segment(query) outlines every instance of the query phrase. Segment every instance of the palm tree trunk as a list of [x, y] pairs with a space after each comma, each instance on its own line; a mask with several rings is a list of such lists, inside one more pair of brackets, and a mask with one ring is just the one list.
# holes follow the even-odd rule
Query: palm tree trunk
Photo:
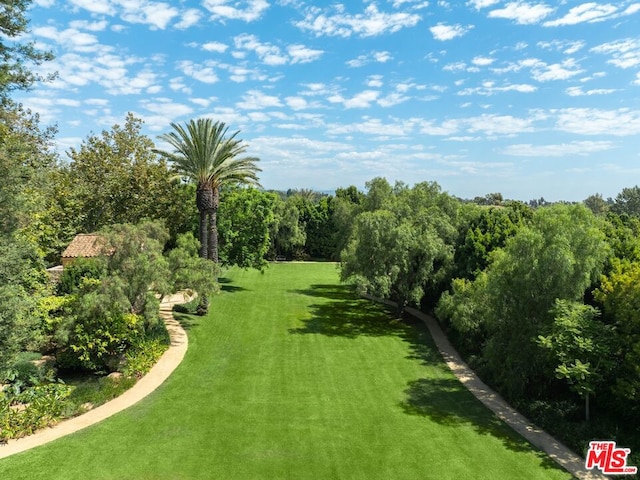
[[208, 210], [201, 210], [199, 213], [199, 231], [200, 249], [199, 253], [201, 258], [207, 258], [208, 242], [208, 224], [207, 226]]
[[209, 211], [210, 218], [209, 221], [209, 233], [208, 258], [217, 264], [219, 262], [217, 220], [217, 211], [219, 204], [219, 190], [217, 187], [213, 189], [213, 198], [212, 207]]
[[206, 259], [208, 255], [209, 242], [208, 239], [208, 229], [207, 218], [210, 210], [213, 206], [214, 203], [213, 198], [213, 193], [210, 184], [199, 184], [196, 191], [196, 203], [199, 213], [199, 239], [201, 244], [200, 249], [200, 256]]

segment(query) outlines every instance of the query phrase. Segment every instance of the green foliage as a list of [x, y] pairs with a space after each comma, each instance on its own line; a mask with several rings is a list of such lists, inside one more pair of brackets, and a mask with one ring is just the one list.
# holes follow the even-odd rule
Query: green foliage
[[153, 142], [141, 133], [142, 121], [129, 113], [123, 126], [116, 124], [108, 131], [104, 131], [99, 135], [90, 135], [82, 144], [79, 149], [71, 148], [68, 154], [71, 161], [68, 167], [60, 169], [57, 191], [57, 214], [74, 224], [75, 232], [89, 233], [113, 224], [138, 223], [145, 219], [162, 220], [169, 227], [173, 236], [190, 228], [194, 219], [185, 204], [191, 193], [185, 186], [176, 181], [166, 162], [153, 153]]
[[113, 226], [104, 232], [107, 242], [106, 250], [114, 252], [107, 258], [108, 264], [107, 268], [111, 281], [105, 283], [105, 287], [111, 289], [115, 296], [123, 295], [126, 299], [127, 305], [126, 311], [143, 315], [148, 325], [156, 322], [159, 304], [150, 289], [162, 295], [168, 293], [171, 287], [168, 279], [170, 275], [168, 262], [163, 253], [165, 244], [169, 237], [167, 231], [161, 223], [146, 221], [136, 225], [126, 224]]
[[123, 360], [124, 353], [134, 343], [159, 327], [159, 302], [155, 293], [166, 294], [171, 287], [172, 280], [168, 259], [162, 254], [168, 235], [167, 231], [158, 222], [145, 222], [138, 225], [114, 225], [102, 234], [105, 240], [105, 257], [97, 261], [82, 262], [70, 269], [68, 285], [73, 294], [57, 304], [53, 302], [44, 307], [44, 323], [54, 330], [53, 339], [57, 347], [59, 364], [64, 368], [80, 368], [96, 371], [115, 371]]
[[472, 279], [489, 265], [491, 253], [495, 250], [505, 246], [507, 239], [515, 235], [519, 228], [527, 223], [532, 215], [532, 210], [521, 203], [511, 202], [503, 207], [475, 207], [472, 211], [467, 213], [467, 220], [461, 223], [467, 231], [460, 238], [460, 243], [456, 249], [455, 260], [457, 277]]
[[300, 212], [297, 206], [291, 200], [284, 201], [278, 196], [273, 196], [273, 204], [274, 220], [271, 226], [270, 236], [271, 240], [271, 257], [282, 255], [293, 257], [297, 256], [306, 242], [306, 235], [305, 226], [300, 217]]
[[5, 285], [0, 287], [0, 377], [6, 375], [7, 370], [13, 362], [17, 353], [23, 350], [34, 346], [33, 342], [37, 340], [39, 333], [38, 325], [35, 323], [33, 313], [35, 306], [33, 298], [21, 287], [16, 285]]
[[507, 244], [504, 250], [496, 252], [494, 260], [487, 272], [487, 283], [489, 310], [487, 317], [487, 325], [492, 334], [485, 352], [485, 356], [499, 383], [505, 386], [510, 394], [518, 396], [537, 373], [542, 373], [544, 360], [535, 342], [542, 329], [553, 320], [552, 309], [557, 299], [577, 301], [582, 298], [585, 292], [598, 278], [607, 255], [606, 243], [591, 212], [581, 205], [548, 207], [537, 210], [531, 226], [523, 227]]
[[125, 353], [125, 364], [122, 370], [123, 374], [127, 377], [133, 377], [140, 378], [146, 374], [153, 367], [168, 348], [169, 344], [168, 334], [164, 337], [153, 337], [142, 339], [134, 343]]
[[583, 202], [594, 214], [599, 215], [603, 215], [607, 213], [610, 209], [611, 203], [612, 203], [610, 198], [608, 202], [603, 198], [601, 194], [594, 194], [586, 198]]
[[[169, 251], [166, 255], [170, 274], [169, 281], [172, 291], [193, 290], [197, 292], [201, 298], [205, 298], [218, 292], [219, 286], [216, 280], [219, 273], [219, 268], [216, 264], [198, 256], [199, 243], [192, 233], [186, 233], [178, 236], [175, 248]], [[201, 300], [194, 300], [199, 304]]]
[[[611, 385], [614, 395], [619, 399], [619, 403], [625, 411], [628, 405], [635, 406], [640, 399], [640, 262], [636, 261], [614, 259], [611, 272], [607, 275], [602, 277], [600, 286], [594, 293], [595, 298], [603, 307], [604, 315], [607, 320], [616, 327], [616, 337], [617, 349], [616, 354], [617, 368], [613, 376], [614, 380]], [[635, 414], [640, 414], [638, 407], [633, 407]]]
[[35, 42], [26, 43], [18, 41], [28, 33], [28, 20], [26, 14], [31, 4], [31, 0], [2, 0], [0, 4], [0, 31], [2, 35], [0, 42], [0, 51], [2, 55], [0, 65], [0, 103], [4, 105], [8, 100], [8, 95], [15, 90], [28, 90], [34, 82], [46, 79], [30, 70], [32, 66], [40, 64], [45, 61], [52, 60], [53, 56], [50, 52], [41, 50], [36, 47]]
[[567, 381], [571, 389], [586, 401], [586, 419], [589, 420], [588, 400], [589, 394], [594, 394], [613, 365], [611, 354], [613, 350], [614, 331], [612, 327], [599, 320], [599, 312], [596, 308], [576, 302], [557, 299], [551, 311], [554, 320], [547, 328], [545, 335], [538, 335], [538, 343], [550, 353], [556, 366], [555, 371], [557, 378]]
[[[607, 245], [596, 218], [586, 207], [559, 205], [537, 209], [530, 224], [521, 226], [513, 236], [506, 240], [505, 248], [493, 250], [489, 267], [472, 285], [462, 283], [450, 296], [445, 297], [439, 311], [447, 316], [453, 325], [463, 328], [480, 322], [488, 335], [482, 354], [491, 378], [508, 397], [519, 398], [530, 385], [544, 388], [549, 359], [537, 340], [555, 320], [552, 309], [557, 300], [579, 301], [598, 278], [608, 254]], [[468, 317], [477, 313], [482, 315], [475, 322]]]
[[153, 150], [172, 163], [178, 174], [197, 185], [196, 194], [196, 205], [200, 215], [199, 226], [199, 238], [201, 245], [200, 255], [218, 263], [218, 254], [217, 210], [219, 205], [220, 187], [241, 184], [259, 186], [257, 174], [260, 170], [257, 165], [259, 159], [255, 157], [242, 157], [246, 151], [247, 145], [237, 138], [239, 130], [228, 136], [228, 127], [222, 122], [214, 122], [209, 118], [202, 118], [195, 120], [191, 120], [184, 126], [171, 123], [173, 131], [159, 137], [173, 147], [173, 151]]
[[12, 394], [5, 391], [0, 391], [0, 442], [5, 442], [10, 439], [19, 438], [33, 433], [37, 430], [52, 424], [61, 416], [64, 410], [66, 398], [70, 395], [71, 389], [66, 385], [59, 383], [49, 383], [28, 388], [18, 394]]
[[56, 293], [59, 295], [75, 294], [83, 283], [83, 279], [94, 279], [98, 280], [104, 277], [107, 272], [107, 260], [103, 256], [96, 258], [80, 258], [76, 259], [69, 265], [65, 267], [61, 276], [59, 282], [56, 286]]
[[71, 388], [71, 392], [67, 399], [63, 413], [64, 418], [72, 417], [86, 412], [87, 407], [94, 408], [107, 402], [121, 395], [135, 384], [138, 378], [134, 376], [130, 377], [114, 378], [107, 376], [91, 376], [78, 378], [67, 381]]
[[611, 211], [618, 214], [626, 214], [632, 216], [640, 216], [640, 187], [634, 186], [635, 187], [625, 188], [616, 196], [614, 204], [611, 207]]
[[419, 305], [426, 292], [440, 289], [441, 283], [448, 279], [448, 270], [451, 266], [453, 257], [453, 247], [457, 234], [454, 224], [457, 211], [457, 202], [441, 191], [436, 183], [421, 183], [410, 189], [402, 184], [397, 184], [393, 190], [384, 179], [375, 179], [367, 185], [370, 189], [364, 201], [365, 210], [355, 218], [355, 226], [349, 243], [342, 253], [342, 280], [353, 280], [360, 290], [378, 297], [396, 299], [402, 309], [410, 303]]
[[235, 265], [244, 268], [252, 268], [263, 269], [267, 264], [265, 257], [270, 245], [270, 230], [274, 220], [273, 207], [274, 195], [251, 188], [236, 188], [223, 191], [218, 214], [218, 223], [220, 242], [220, 260], [222, 265]]

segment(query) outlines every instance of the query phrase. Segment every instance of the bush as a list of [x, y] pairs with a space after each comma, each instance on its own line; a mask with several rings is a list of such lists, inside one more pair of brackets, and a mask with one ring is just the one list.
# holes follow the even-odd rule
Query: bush
[[37, 430], [50, 425], [60, 418], [65, 408], [65, 402], [71, 391], [70, 387], [61, 383], [53, 383], [29, 388], [16, 395], [9, 392], [0, 391], [0, 442], [5, 442], [10, 439], [19, 438], [33, 433]]
[[149, 338], [138, 342], [129, 349], [125, 355], [125, 365], [121, 372], [127, 377], [131, 377], [140, 378], [146, 374], [153, 367], [168, 348], [169, 342], [164, 338]]
[[79, 258], [70, 265], [64, 268], [62, 275], [56, 289], [57, 295], [65, 295], [77, 292], [82, 283], [83, 279], [100, 279], [106, 274], [107, 268], [105, 260], [101, 258], [91, 259], [93, 258]]

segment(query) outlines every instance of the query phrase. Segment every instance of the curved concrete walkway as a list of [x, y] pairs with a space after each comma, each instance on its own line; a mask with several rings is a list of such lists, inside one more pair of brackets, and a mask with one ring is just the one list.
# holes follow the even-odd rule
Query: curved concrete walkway
[[[533, 424], [513, 408], [497, 393], [489, 387], [470, 369], [450, 343], [435, 319], [414, 308], [406, 308], [406, 312], [424, 322], [433, 338], [435, 344], [447, 365], [464, 386], [479, 400], [499, 418], [536, 447], [549, 455], [551, 459], [577, 478], [588, 480], [608, 479], [597, 470], [592, 471], [585, 469], [585, 460], [577, 455], [567, 447], [547, 433]], [[396, 307], [396, 303], [382, 300], [364, 294], [365, 298]]]
[[139, 402], [162, 384], [182, 361], [187, 350], [188, 344], [188, 338], [186, 333], [172, 314], [172, 306], [189, 300], [181, 292], [164, 298], [160, 307], [160, 316], [164, 320], [170, 335], [170, 346], [153, 368], [131, 388], [120, 396], [100, 406], [81, 415], [61, 422], [53, 426], [42, 430], [28, 437], [12, 440], [5, 444], [0, 446], [0, 459], [39, 446], [97, 423]]

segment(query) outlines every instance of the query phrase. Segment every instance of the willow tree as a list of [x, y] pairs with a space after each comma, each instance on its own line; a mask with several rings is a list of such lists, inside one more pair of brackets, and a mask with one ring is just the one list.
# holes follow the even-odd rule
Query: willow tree
[[172, 123], [173, 131], [158, 137], [173, 147], [174, 151], [153, 150], [172, 162], [178, 174], [196, 184], [196, 203], [199, 213], [199, 222], [200, 256], [218, 263], [217, 212], [220, 200], [220, 188], [226, 184], [240, 184], [259, 185], [257, 174], [260, 170], [255, 163], [260, 160], [255, 157], [242, 157], [248, 147], [237, 137], [239, 130], [228, 136], [228, 127], [222, 122], [214, 122], [210, 117], [187, 121], [185, 126]]

